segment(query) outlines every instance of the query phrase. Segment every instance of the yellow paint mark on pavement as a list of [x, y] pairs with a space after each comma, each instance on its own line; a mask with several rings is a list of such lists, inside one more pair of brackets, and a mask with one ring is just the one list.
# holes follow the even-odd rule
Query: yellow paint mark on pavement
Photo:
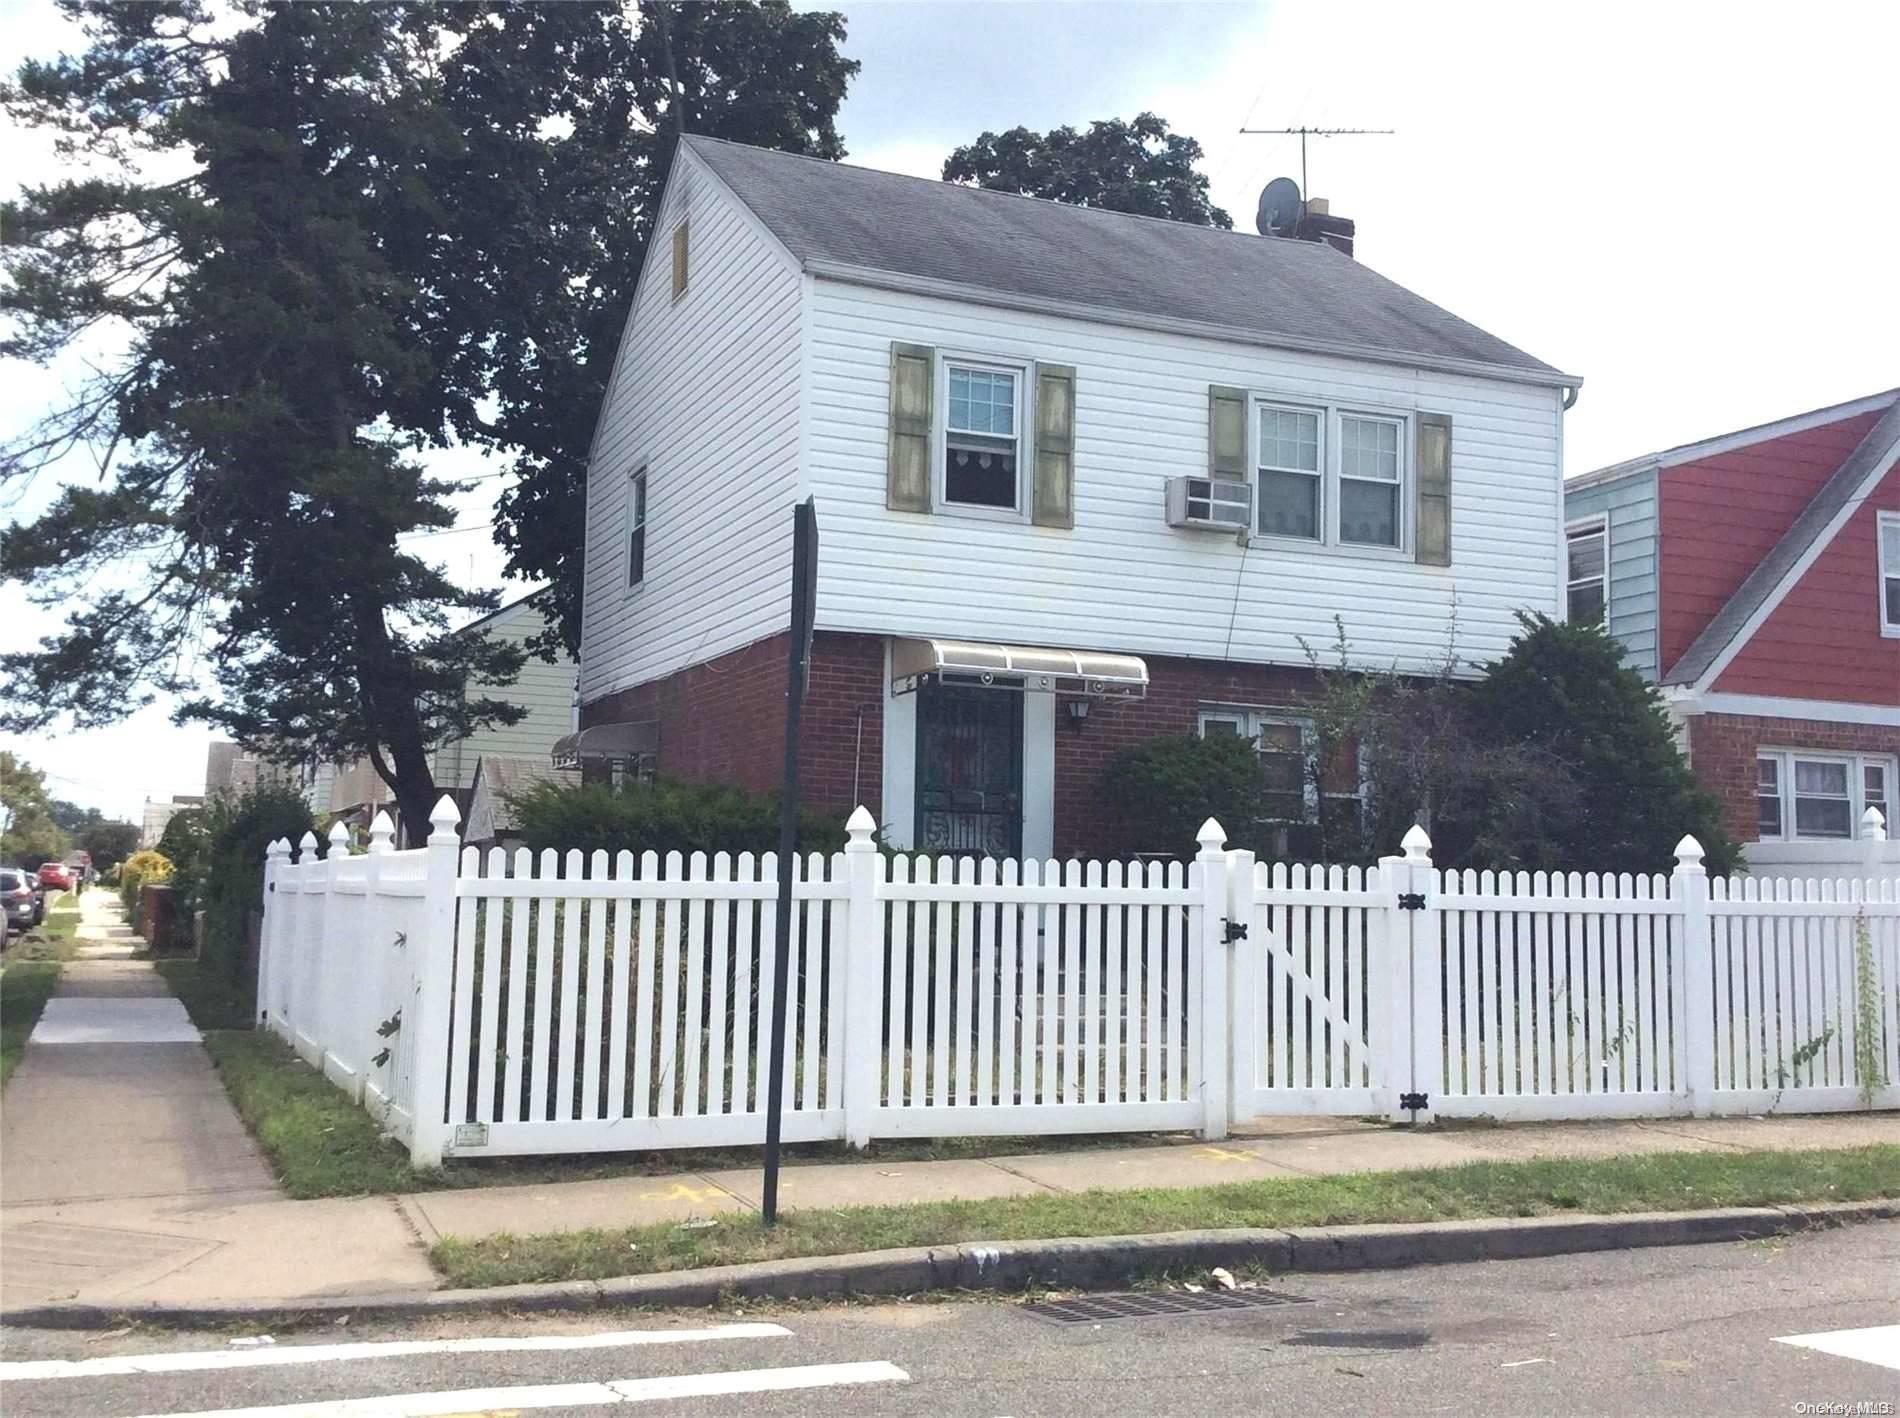
[[1196, 1149], [1196, 1155], [1210, 1161], [1227, 1163], [1254, 1162], [1259, 1160], [1254, 1153], [1233, 1149], [1223, 1148], [1209, 1145]]
[[693, 1204], [702, 1204], [727, 1195], [717, 1187], [696, 1187], [676, 1182], [667, 1190], [640, 1193], [640, 1199], [647, 1201], [682, 1201]]

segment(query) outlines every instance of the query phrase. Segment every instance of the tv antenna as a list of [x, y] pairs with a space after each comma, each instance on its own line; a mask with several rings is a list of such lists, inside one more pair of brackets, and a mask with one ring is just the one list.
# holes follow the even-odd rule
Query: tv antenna
[[1396, 130], [1381, 130], [1350, 128], [1328, 128], [1302, 126], [1276, 129], [1257, 129], [1244, 127], [1238, 131], [1243, 135], [1298, 135], [1300, 139], [1301, 162], [1300, 185], [1302, 191], [1308, 190], [1307, 157], [1307, 137], [1312, 136], [1374, 136], [1393, 135]]

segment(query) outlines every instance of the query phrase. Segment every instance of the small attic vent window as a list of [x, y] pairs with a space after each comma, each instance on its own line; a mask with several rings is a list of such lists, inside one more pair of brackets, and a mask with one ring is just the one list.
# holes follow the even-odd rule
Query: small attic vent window
[[676, 299], [686, 291], [688, 282], [688, 221], [682, 220], [674, 229], [672, 235], [672, 296]]

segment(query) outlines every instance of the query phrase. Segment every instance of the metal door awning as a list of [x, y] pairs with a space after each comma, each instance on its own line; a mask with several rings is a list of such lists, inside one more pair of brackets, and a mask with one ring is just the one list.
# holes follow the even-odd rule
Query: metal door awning
[[931, 677], [947, 683], [1102, 697], [1145, 697], [1149, 681], [1147, 665], [1138, 657], [1088, 651], [929, 639], [898, 639], [891, 644], [893, 693], [913, 692]]
[[650, 720], [600, 724], [564, 736], [556, 741], [550, 754], [555, 768], [570, 768], [579, 766], [583, 760], [623, 760], [657, 753], [659, 746], [659, 721]]

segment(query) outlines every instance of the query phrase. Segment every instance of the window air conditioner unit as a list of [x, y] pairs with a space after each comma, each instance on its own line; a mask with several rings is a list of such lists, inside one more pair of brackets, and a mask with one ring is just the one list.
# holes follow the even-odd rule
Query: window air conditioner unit
[[1167, 521], [1170, 526], [1244, 532], [1252, 525], [1252, 487], [1248, 481], [1186, 476], [1169, 479], [1167, 486]]

